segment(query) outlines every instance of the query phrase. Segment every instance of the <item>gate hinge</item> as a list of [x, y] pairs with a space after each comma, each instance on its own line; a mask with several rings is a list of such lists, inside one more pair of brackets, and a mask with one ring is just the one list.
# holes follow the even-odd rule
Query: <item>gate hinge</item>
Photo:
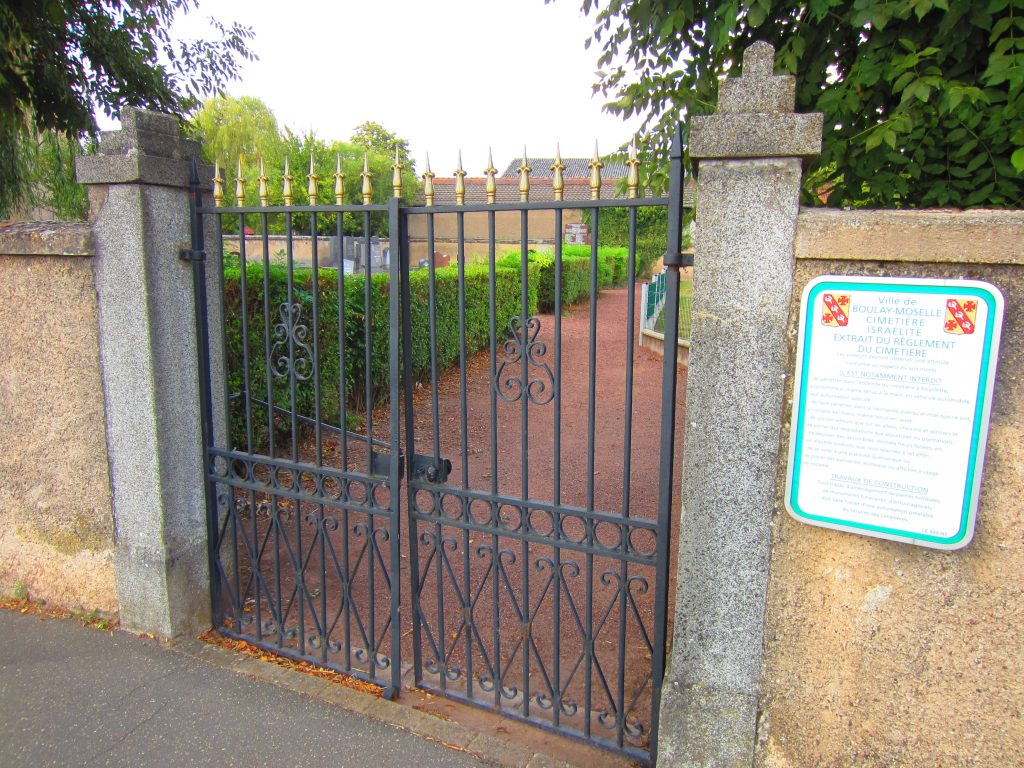
[[205, 261], [207, 256], [205, 250], [182, 249], [179, 254], [179, 258], [184, 261], [194, 262], [199, 261]]
[[693, 266], [693, 253], [676, 253], [669, 251], [664, 255], [663, 263], [665, 267], [688, 267]]

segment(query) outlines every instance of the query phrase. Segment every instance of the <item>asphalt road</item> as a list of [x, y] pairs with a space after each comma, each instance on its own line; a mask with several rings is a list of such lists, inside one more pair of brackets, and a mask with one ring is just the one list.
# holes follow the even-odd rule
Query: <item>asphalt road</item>
[[485, 765], [466, 753], [455, 751], [406, 731], [308, 697], [216, 667], [128, 633], [97, 631], [67, 620], [45, 619], [0, 610], [0, 763], [7, 768], [54, 766], [247, 766], [300, 766], [304, 768], [359, 766], [421, 768]]

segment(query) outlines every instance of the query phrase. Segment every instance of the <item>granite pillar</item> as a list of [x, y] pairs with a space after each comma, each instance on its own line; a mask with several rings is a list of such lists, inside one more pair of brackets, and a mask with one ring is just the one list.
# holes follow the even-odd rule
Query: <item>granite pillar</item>
[[190, 244], [187, 184], [194, 145], [182, 138], [176, 117], [127, 108], [122, 111], [122, 130], [102, 133], [99, 154], [78, 158], [78, 179], [89, 186], [91, 223], [96, 247], [95, 284], [98, 299], [99, 337], [115, 534], [115, 577], [121, 624], [127, 629], [171, 638], [209, 626], [210, 602], [195, 325], [191, 265], [179, 259], [179, 252]]
[[693, 118], [689, 154], [699, 163], [692, 326], [687, 386], [683, 500], [672, 649], [661, 699], [658, 766], [750, 768], [754, 758], [772, 521], [785, 375], [787, 319], [794, 272], [794, 242], [803, 160], [820, 152], [822, 115], [795, 113], [794, 78], [774, 75], [774, 48], [757, 42], [744, 53], [742, 76], [722, 81], [717, 115]]

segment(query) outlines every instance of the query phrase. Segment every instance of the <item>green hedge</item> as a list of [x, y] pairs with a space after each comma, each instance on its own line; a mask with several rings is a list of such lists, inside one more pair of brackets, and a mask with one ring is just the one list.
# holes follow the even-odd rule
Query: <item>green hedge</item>
[[[569, 306], [590, 299], [590, 277], [591, 247], [586, 245], [564, 245], [562, 251], [562, 306]], [[555, 306], [555, 261], [553, 252], [530, 250], [528, 256], [529, 264], [537, 270], [538, 311], [551, 312]], [[597, 280], [599, 290], [624, 285], [626, 280], [628, 249], [619, 247], [599, 247], [597, 258], [598, 273]], [[521, 253], [513, 250], [498, 261], [498, 266], [510, 269], [521, 269]]]
[[[654, 264], [663, 256], [667, 248], [667, 209], [661, 206], [637, 208], [636, 245], [636, 273], [639, 278], [648, 277]], [[600, 213], [598, 237], [600, 243], [606, 243], [610, 246], [618, 246], [629, 247], [629, 208], [603, 208]], [[592, 210], [585, 210], [583, 216], [588, 226], [593, 226]], [[690, 246], [688, 230], [684, 235], [683, 248]]]
[[[336, 270], [320, 269], [317, 293], [321, 420], [338, 425], [340, 418], [339, 300]], [[365, 275], [344, 276], [345, 399], [349, 413], [365, 411]], [[266, 331], [264, 309], [264, 276], [262, 264], [249, 264], [246, 270], [246, 315], [248, 346], [249, 390], [253, 399], [266, 401]], [[435, 270], [435, 303], [437, 362], [439, 372], [459, 362], [458, 273], [455, 265]], [[387, 399], [390, 391], [389, 358], [389, 276], [375, 274], [371, 279], [370, 304], [372, 312], [371, 375], [375, 403]], [[228, 379], [229, 392], [237, 393], [245, 391], [241, 303], [241, 268], [230, 265], [224, 269]], [[465, 267], [466, 343], [468, 355], [489, 346], [489, 271], [486, 266], [470, 265]], [[429, 333], [429, 270], [416, 270], [410, 274], [413, 378], [424, 381], [430, 378]], [[283, 266], [271, 266], [266, 275], [270, 313], [271, 361], [288, 356], [287, 340], [279, 333], [275, 338], [275, 326], [283, 326], [281, 312], [288, 299], [288, 271]], [[506, 337], [509, 321], [521, 313], [520, 270], [498, 267], [495, 272], [496, 322], [500, 341]], [[292, 287], [293, 302], [300, 306], [298, 323], [309, 329], [304, 342], [313, 349], [313, 271], [296, 267]], [[312, 376], [296, 385], [296, 413], [313, 418], [315, 414], [315, 390]], [[267, 410], [254, 403], [252, 407], [253, 444], [257, 449], [268, 441]], [[231, 434], [235, 445], [246, 445], [243, 401], [236, 397], [231, 407]], [[271, 376], [275, 406], [290, 409], [290, 376]], [[537, 268], [531, 266], [528, 278], [528, 315], [537, 312]], [[297, 346], [296, 357], [308, 359], [310, 372], [312, 357]]]

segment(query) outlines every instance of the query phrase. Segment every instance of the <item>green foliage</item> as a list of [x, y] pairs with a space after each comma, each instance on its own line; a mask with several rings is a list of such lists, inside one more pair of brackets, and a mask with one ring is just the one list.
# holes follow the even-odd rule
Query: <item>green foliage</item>
[[[53, 130], [46, 130], [39, 134], [9, 134], [5, 137], [15, 142], [10, 151], [2, 148], [5, 136], [0, 132], [0, 154], [10, 159], [10, 163], [0, 163], [0, 184], [9, 177], [13, 177], [12, 183], [20, 188], [17, 205], [23, 209], [38, 208], [49, 210], [60, 220], [82, 220], [88, 215], [88, 200], [85, 187], [75, 181], [75, 160], [78, 156], [96, 151], [96, 144], [92, 141], [81, 142]], [[0, 205], [5, 194], [0, 191]]]
[[414, 162], [409, 153], [409, 142], [384, 128], [381, 124], [373, 121], [366, 121], [355, 128], [353, 133], [349, 139], [350, 143], [374, 153], [393, 158], [397, 150], [399, 160], [408, 170], [414, 172]]
[[[561, 301], [563, 308], [589, 299], [591, 286], [591, 246], [565, 245], [562, 250]], [[536, 272], [537, 309], [542, 312], [552, 312], [555, 308], [555, 259], [553, 251], [532, 251], [528, 252], [528, 263]], [[598, 290], [623, 285], [626, 280], [628, 251], [624, 248], [600, 247], [597, 256], [597, 276]], [[498, 260], [498, 266], [512, 270], [521, 270], [522, 264], [521, 251], [512, 251]]]
[[[326, 142], [313, 135], [298, 135], [285, 126], [281, 131], [273, 112], [257, 98], [223, 96], [206, 101], [188, 127], [191, 136], [202, 144], [204, 158], [209, 162], [220, 161], [227, 200], [234, 201], [238, 158], [242, 157], [245, 201], [249, 205], [259, 204], [259, 163], [261, 159], [268, 180], [269, 205], [283, 205], [283, 186], [284, 164], [287, 157], [292, 181], [293, 205], [309, 205], [308, 178], [311, 156], [318, 179], [318, 200], [320, 204], [333, 204], [337, 160], [340, 156], [345, 180], [344, 200], [348, 204], [361, 203], [361, 175], [365, 155], [373, 181], [373, 203], [385, 203], [393, 196], [392, 171], [394, 146], [406, 147], [408, 143], [373, 122], [363, 126], [374, 126], [390, 138], [390, 150], [365, 149], [354, 142]], [[412, 163], [406, 163], [403, 173], [403, 204], [412, 204], [418, 186]], [[386, 213], [371, 213], [371, 235], [388, 236], [388, 224]], [[364, 229], [363, 216], [344, 216], [343, 233], [362, 236]], [[297, 213], [292, 215], [292, 231], [297, 234], [309, 234], [311, 226], [309, 213]], [[321, 216], [317, 219], [317, 233], [323, 235], [337, 234], [336, 216]], [[283, 235], [287, 226], [285, 216], [273, 216], [268, 219], [268, 232]], [[238, 233], [238, 222], [227, 216], [224, 232]], [[250, 217], [245, 224], [258, 233], [261, 223], [258, 217]]]
[[[344, 377], [337, 319], [341, 312], [337, 270], [321, 269], [315, 290], [319, 321], [317, 339], [320, 377], [320, 416], [326, 423], [340, 424], [341, 384], [344, 380], [344, 396], [349, 421], [353, 412], [365, 412], [366, 381], [365, 360], [366, 281], [363, 275], [344, 275]], [[281, 322], [280, 308], [289, 302], [289, 281], [286, 267], [272, 265], [265, 275], [261, 264], [247, 264], [245, 275], [247, 349], [242, 347], [242, 271], [237, 264], [224, 267], [228, 382], [230, 392], [245, 392], [245, 360], [248, 356], [249, 389], [254, 400], [267, 401], [267, 336], [264, 309], [264, 293], [270, 308], [270, 358], [273, 364], [288, 348], [275, 343], [274, 326]], [[370, 380], [375, 404], [387, 399], [390, 390], [389, 299], [390, 283], [387, 275], [373, 275], [370, 282], [371, 350]], [[460, 350], [458, 311], [458, 269], [453, 265], [435, 270], [435, 331], [437, 367], [442, 371], [458, 362]], [[419, 269], [410, 274], [412, 374], [417, 381], [430, 380], [430, 352], [429, 271]], [[465, 266], [466, 351], [468, 355], [489, 347], [489, 268], [478, 265]], [[496, 308], [495, 322], [500, 341], [505, 338], [510, 320], [521, 313], [520, 270], [500, 267], [495, 270]], [[310, 330], [306, 340], [311, 351], [314, 283], [312, 270], [296, 268], [291, 285], [291, 302], [299, 305], [298, 322]], [[315, 390], [313, 379], [296, 382], [295, 409], [299, 415], [312, 418], [315, 413]], [[269, 431], [266, 406], [251, 404], [253, 446], [265, 445]], [[234, 445], [247, 445], [244, 402], [238, 398], [232, 403], [231, 432]], [[277, 408], [291, 409], [290, 377], [271, 375], [272, 401]], [[537, 312], [536, 272], [532, 268], [528, 278], [528, 315]], [[296, 357], [313, 360], [298, 348]]]
[[93, 111], [97, 106], [112, 117], [124, 106], [142, 107], [182, 114], [199, 98], [217, 91], [223, 83], [235, 78], [241, 61], [255, 58], [246, 45], [253, 35], [252, 29], [236, 24], [226, 26], [211, 19], [218, 35], [212, 41], [182, 41], [172, 39], [169, 32], [175, 17], [197, 8], [198, 0], [139, 0], [129, 3], [95, 3], [82, 0], [15, 0], [0, 5], [0, 148], [5, 158], [0, 178], [0, 216], [8, 216], [32, 189], [31, 159], [7, 154], [23, 147], [22, 139], [53, 130], [72, 140], [97, 131]]
[[[641, 278], [648, 277], [655, 263], [664, 256], [667, 249], [667, 208], [661, 206], [637, 208], [636, 243], [636, 275]], [[607, 208], [600, 211], [598, 236], [600, 242], [613, 246], [628, 248], [630, 239], [629, 234], [629, 208]], [[588, 225], [593, 226], [592, 211], [584, 211], [584, 218]], [[688, 231], [684, 233], [682, 246], [687, 249], [691, 244]]]
[[592, 42], [601, 45], [599, 91], [615, 96], [608, 109], [626, 116], [646, 114], [644, 129], [653, 126], [652, 152], [663, 161], [672, 129], [680, 117], [713, 113], [720, 76], [739, 74], [744, 50], [759, 39], [776, 46], [776, 69], [796, 75], [797, 110], [825, 113], [824, 149], [810, 175], [805, 201], [816, 202], [824, 194], [829, 205], [903, 207], [944, 205], [1006, 207], [1021, 206], [1024, 185], [1024, 0], [735, 0], [712, 4], [672, 0], [621, 0], [599, 9], [595, 0], [583, 0], [583, 11], [596, 13]]
[[252, 163], [273, 151], [281, 141], [277, 120], [270, 108], [260, 99], [248, 96], [236, 97], [218, 95], [204, 102], [192, 118], [189, 132], [202, 143], [202, 155], [204, 162], [212, 164], [216, 161], [233, 165], [239, 156]]

